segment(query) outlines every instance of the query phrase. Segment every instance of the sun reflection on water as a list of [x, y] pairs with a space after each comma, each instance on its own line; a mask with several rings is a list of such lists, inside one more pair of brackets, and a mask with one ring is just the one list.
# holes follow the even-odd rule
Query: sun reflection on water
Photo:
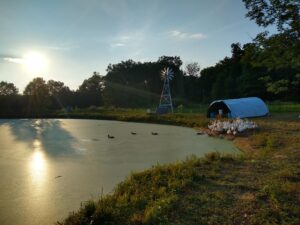
[[33, 215], [37, 214], [40, 216], [47, 211], [47, 204], [49, 201], [49, 194], [48, 196], [49, 188], [48, 178], [49, 176], [49, 170], [48, 166], [47, 155], [43, 146], [43, 144], [39, 137], [37, 137], [32, 141], [31, 146], [32, 151], [30, 157], [28, 161], [28, 174], [29, 172], [28, 187], [29, 189], [27, 194], [28, 198], [26, 199], [26, 203], [29, 209], [28, 213]]
[[33, 184], [37, 185], [40, 189], [45, 178], [47, 172], [45, 155], [40, 141], [36, 139], [36, 140], [33, 141], [33, 153], [31, 158], [29, 162], [30, 170], [30, 172]]

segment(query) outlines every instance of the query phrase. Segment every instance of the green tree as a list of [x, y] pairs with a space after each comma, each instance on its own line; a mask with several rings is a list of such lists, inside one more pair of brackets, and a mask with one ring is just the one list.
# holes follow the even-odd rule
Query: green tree
[[47, 83], [48, 88], [49, 92], [49, 95], [52, 96], [57, 96], [67, 93], [65, 92], [70, 92], [70, 91], [69, 87], [65, 86], [63, 82], [53, 80], [49, 80]]
[[247, 15], [250, 19], [255, 20], [258, 25], [265, 27], [275, 24], [280, 32], [288, 32], [300, 37], [300, 0], [243, 0], [248, 11]]
[[136, 62], [132, 60], [123, 61], [115, 65], [110, 64], [107, 69], [107, 74], [105, 77], [104, 100], [106, 105], [112, 105], [122, 107], [149, 107], [158, 104], [159, 98], [163, 83], [160, 76], [161, 70], [165, 67], [170, 67], [174, 72], [174, 78], [171, 83], [171, 87], [172, 95], [176, 100], [184, 97], [184, 79], [183, 72], [179, 67], [183, 64], [179, 56], [162, 56], [155, 62]]
[[94, 72], [92, 76], [89, 78], [83, 81], [83, 82], [79, 87], [77, 91], [78, 99], [78, 106], [82, 107], [95, 106], [100, 106], [103, 104], [102, 95], [103, 90], [104, 86], [104, 80], [102, 76], [97, 72]]
[[163, 66], [156, 63], [148, 62], [140, 63], [142, 62], [136, 62], [132, 60], [127, 60], [117, 64], [112, 65], [110, 64], [107, 69], [108, 73], [105, 77], [104, 100], [106, 105], [111, 105], [121, 107], [147, 107], [151, 106], [151, 103], [158, 102], [158, 98], [157, 96], [160, 89], [160, 78], [159, 74], [160, 70]]
[[47, 83], [49, 94], [51, 101], [51, 108], [54, 109], [58, 109], [63, 108], [67, 106], [72, 104], [75, 101], [72, 101], [72, 97], [74, 96], [72, 91], [62, 82], [53, 80], [49, 80]]
[[26, 86], [24, 91], [23, 94], [27, 97], [28, 101], [28, 110], [32, 112], [43, 112], [47, 110], [49, 108], [50, 104], [50, 96], [48, 87], [44, 79], [39, 77], [38, 77], [36, 78], [35, 78]]
[[0, 95], [5, 96], [16, 95], [18, 94], [18, 90], [13, 83], [9, 83], [4, 81], [1, 81], [0, 84]]
[[182, 61], [179, 56], [163, 56], [159, 57], [159, 58], [157, 62], [160, 64], [162, 64], [166, 67], [169, 66], [174, 68], [175, 66], [178, 70], [180, 68], [183, 62]]
[[298, 74], [300, 74], [300, 1], [286, 0], [243, 0], [248, 11], [247, 15], [250, 19], [255, 20], [258, 25], [265, 27], [272, 25], [276, 25], [279, 33], [270, 36], [267, 32], [260, 33], [254, 40], [253, 44], [247, 46], [247, 55], [244, 59], [244, 61], [249, 61], [255, 67], [263, 67], [267, 69], [264, 75], [259, 80], [264, 83], [267, 91], [276, 99], [293, 100], [299, 100], [300, 87], [299, 86]]
[[23, 99], [21, 95], [18, 95], [18, 90], [14, 84], [2, 81], [1, 83], [0, 81], [0, 113], [7, 114], [15, 114], [21, 111], [23, 106]]
[[257, 35], [252, 45], [248, 45], [248, 49], [252, 47], [252, 53], [255, 53], [254, 57], [252, 60], [253, 66], [265, 66], [270, 70], [274, 70], [292, 68], [300, 70], [300, 1], [286, 0], [243, 0], [248, 11], [247, 15], [250, 19], [255, 20], [258, 25], [261, 26], [266, 27], [270, 25], [276, 25], [279, 33], [269, 36], [269, 32], [264, 32]]
[[198, 63], [196, 62], [192, 62], [194, 63], [190, 63], [186, 65], [185, 70], [186, 75], [191, 76], [196, 76], [194, 77], [200, 76], [200, 67]]

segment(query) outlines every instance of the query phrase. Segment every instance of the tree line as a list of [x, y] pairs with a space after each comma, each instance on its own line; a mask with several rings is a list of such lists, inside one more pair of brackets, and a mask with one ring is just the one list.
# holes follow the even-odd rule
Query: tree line
[[266, 27], [273, 25], [277, 27], [277, 33], [271, 35], [267, 32], [260, 33], [249, 43], [242, 45], [234, 42], [231, 46], [231, 56], [221, 60], [215, 65], [201, 70], [197, 62], [190, 63], [183, 68], [183, 63], [179, 56], [160, 56], [156, 62], [136, 62], [132, 60], [123, 61], [116, 64], [108, 64], [107, 73], [104, 77], [95, 72], [79, 86], [77, 90], [71, 90], [63, 82], [51, 80], [47, 81], [39, 77], [32, 80], [26, 87], [23, 94], [19, 94], [14, 84], [0, 81], [0, 113], [7, 113], [22, 112], [20, 113], [42, 112], [69, 107], [85, 108], [91, 106], [140, 107], [152, 107], [158, 104], [162, 83], [159, 72], [165, 67], [170, 67], [174, 72], [174, 78], [170, 84], [175, 106], [197, 103], [207, 103], [215, 99], [233, 98], [253, 96], [257, 96], [269, 101], [279, 100], [284, 101], [300, 101], [300, 2], [287, 0], [266, 1], [262, 0], [243, 0], [248, 12], [246, 16], [255, 21], [259, 26]]

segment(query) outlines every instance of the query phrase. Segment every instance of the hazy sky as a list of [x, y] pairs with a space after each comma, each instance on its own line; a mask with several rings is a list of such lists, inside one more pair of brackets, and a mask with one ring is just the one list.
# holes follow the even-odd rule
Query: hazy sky
[[[0, 80], [12, 82], [22, 91], [26, 84], [36, 76], [43, 76], [46, 80], [53, 79], [62, 81], [71, 88], [75, 89], [95, 71], [99, 71], [102, 75], [106, 75], [106, 68], [109, 63], [117, 63], [123, 60], [132, 59], [138, 61], [156, 61], [161, 55], [180, 56], [184, 63], [195, 61], [199, 63], [202, 68], [213, 65], [226, 56], [230, 56], [230, 45], [235, 42], [246, 43], [262, 30], [252, 21], [245, 17], [246, 11], [241, 0], [35, 0], [0, 0]], [[30, 52], [40, 56], [29, 60], [29, 64], [42, 64], [39, 69], [24, 66], [24, 56]]]

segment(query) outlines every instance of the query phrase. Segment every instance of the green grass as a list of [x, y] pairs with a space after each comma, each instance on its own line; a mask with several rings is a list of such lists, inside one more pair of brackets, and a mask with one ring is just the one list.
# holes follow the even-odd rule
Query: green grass
[[[171, 224], [178, 225], [209, 224], [300, 224], [300, 126], [299, 119], [292, 114], [286, 113], [284, 117], [273, 117], [254, 119], [262, 127], [259, 131], [247, 137], [235, 138], [234, 143], [245, 153], [238, 156], [224, 155], [217, 153], [211, 153], [202, 158], [192, 156], [183, 161], [167, 165], [158, 165], [139, 173], [133, 173], [117, 186], [112, 194], [104, 196], [96, 200], [91, 200], [84, 203], [77, 212], [73, 212], [63, 221], [56, 223], [65, 225], [102, 224], [129, 224], [136, 225], [141, 224], [154, 225], [158, 224], [167, 225]], [[159, 117], [146, 115], [143, 111], [123, 110], [117, 110], [113, 112], [100, 112], [117, 120], [166, 123], [190, 126], [207, 126], [207, 121], [203, 114], [178, 114]]]
[[292, 112], [296, 112], [300, 114], [300, 104], [298, 103], [283, 103], [278, 102], [280, 103], [269, 103], [268, 106], [270, 112], [273, 113], [281, 113]]
[[161, 115], [151, 114], [147, 114], [145, 109], [102, 109], [100, 110], [89, 111], [87, 110], [79, 110], [75, 112], [69, 113], [59, 112], [55, 114], [56, 117], [63, 118], [81, 118], [98, 119], [102, 119], [124, 121], [144, 122], [149, 123], [157, 123], [174, 125], [178, 125], [190, 127], [200, 127], [207, 126], [208, 120], [204, 114], [194, 113], [180, 113]]

